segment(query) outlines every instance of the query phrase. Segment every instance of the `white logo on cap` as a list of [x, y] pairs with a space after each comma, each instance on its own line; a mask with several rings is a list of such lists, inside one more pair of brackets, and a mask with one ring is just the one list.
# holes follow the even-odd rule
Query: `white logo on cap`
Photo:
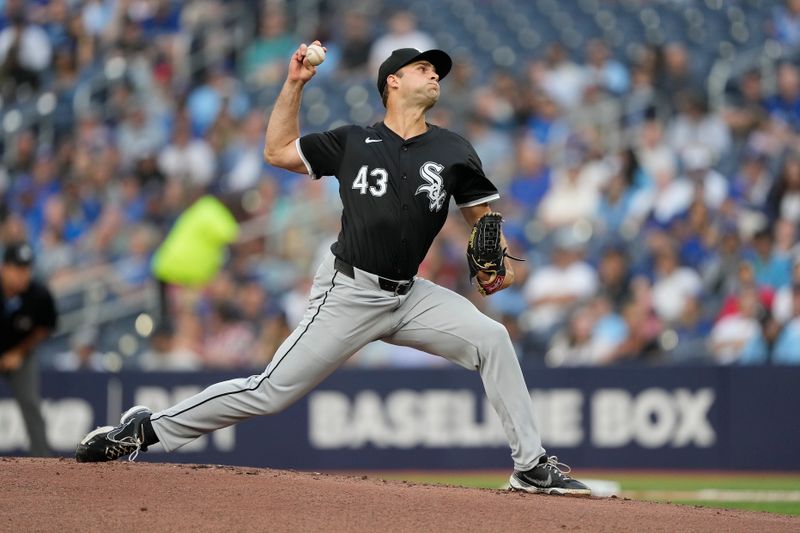
[[18, 253], [19, 259], [26, 262], [32, 260], [33, 256], [33, 252], [29, 245], [24, 245], [19, 248]]

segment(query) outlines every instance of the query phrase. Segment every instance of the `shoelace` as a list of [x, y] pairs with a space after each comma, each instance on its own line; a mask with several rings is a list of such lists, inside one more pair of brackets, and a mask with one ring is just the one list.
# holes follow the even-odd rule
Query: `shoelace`
[[564, 479], [571, 479], [569, 475], [567, 475], [571, 472], [571, 468], [569, 465], [559, 462], [557, 456], [548, 456], [547, 459], [543, 465], [543, 467], [553, 472], [558, 476]]
[[116, 442], [126, 447], [131, 446], [135, 447], [128, 457], [128, 462], [134, 462], [138, 455], [142, 445], [142, 443], [140, 439], [129, 436], [114, 442]]
[[127, 436], [120, 439], [115, 439], [112, 437], [108, 437], [108, 440], [118, 445], [118, 446], [113, 447], [119, 450], [119, 454], [117, 457], [124, 455], [131, 446], [134, 450], [130, 452], [128, 459], [129, 463], [135, 461], [143, 444], [143, 440], [137, 435], [135, 436]]

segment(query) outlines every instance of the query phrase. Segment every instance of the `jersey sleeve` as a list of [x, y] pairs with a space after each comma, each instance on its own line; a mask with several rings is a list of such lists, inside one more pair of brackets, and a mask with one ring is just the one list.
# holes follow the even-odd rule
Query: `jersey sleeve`
[[312, 179], [318, 179], [323, 176], [336, 174], [344, 157], [347, 135], [350, 129], [347, 125], [339, 128], [325, 132], [308, 134], [297, 139], [296, 144], [297, 151], [304, 163]]
[[454, 171], [456, 175], [456, 187], [453, 195], [458, 208], [469, 207], [493, 201], [499, 199], [499, 193], [497, 189], [485, 174], [479, 157], [472, 146], [467, 142], [462, 140], [466, 146], [466, 156], [464, 161], [454, 166]]

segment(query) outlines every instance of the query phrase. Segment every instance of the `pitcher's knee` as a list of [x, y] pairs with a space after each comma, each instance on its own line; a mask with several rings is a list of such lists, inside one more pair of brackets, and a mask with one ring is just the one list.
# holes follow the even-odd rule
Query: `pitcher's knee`
[[289, 406], [289, 402], [272, 400], [270, 401], [264, 401], [259, 407], [259, 415], [263, 415], [265, 416], [277, 414], [283, 411]]
[[265, 390], [263, 394], [259, 395], [260, 404], [259, 407], [259, 415], [272, 415], [280, 413], [291, 405], [296, 401], [295, 397], [284, 394], [277, 394], [273, 388], [272, 390]]
[[479, 338], [479, 346], [482, 352], [494, 352], [497, 348], [506, 349], [510, 348], [513, 352], [513, 346], [511, 342], [510, 336], [505, 326], [498, 322], [487, 318], [481, 325], [480, 331], [475, 331]]

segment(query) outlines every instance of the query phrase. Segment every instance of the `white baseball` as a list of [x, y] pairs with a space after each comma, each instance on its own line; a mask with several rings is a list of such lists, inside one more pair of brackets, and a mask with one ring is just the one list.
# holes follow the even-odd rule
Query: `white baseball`
[[321, 64], [325, 59], [325, 51], [320, 45], [312, 44], [307, 47], [306, 54], [306, 58], [309, 64], [313, 66], [317, 66]]

